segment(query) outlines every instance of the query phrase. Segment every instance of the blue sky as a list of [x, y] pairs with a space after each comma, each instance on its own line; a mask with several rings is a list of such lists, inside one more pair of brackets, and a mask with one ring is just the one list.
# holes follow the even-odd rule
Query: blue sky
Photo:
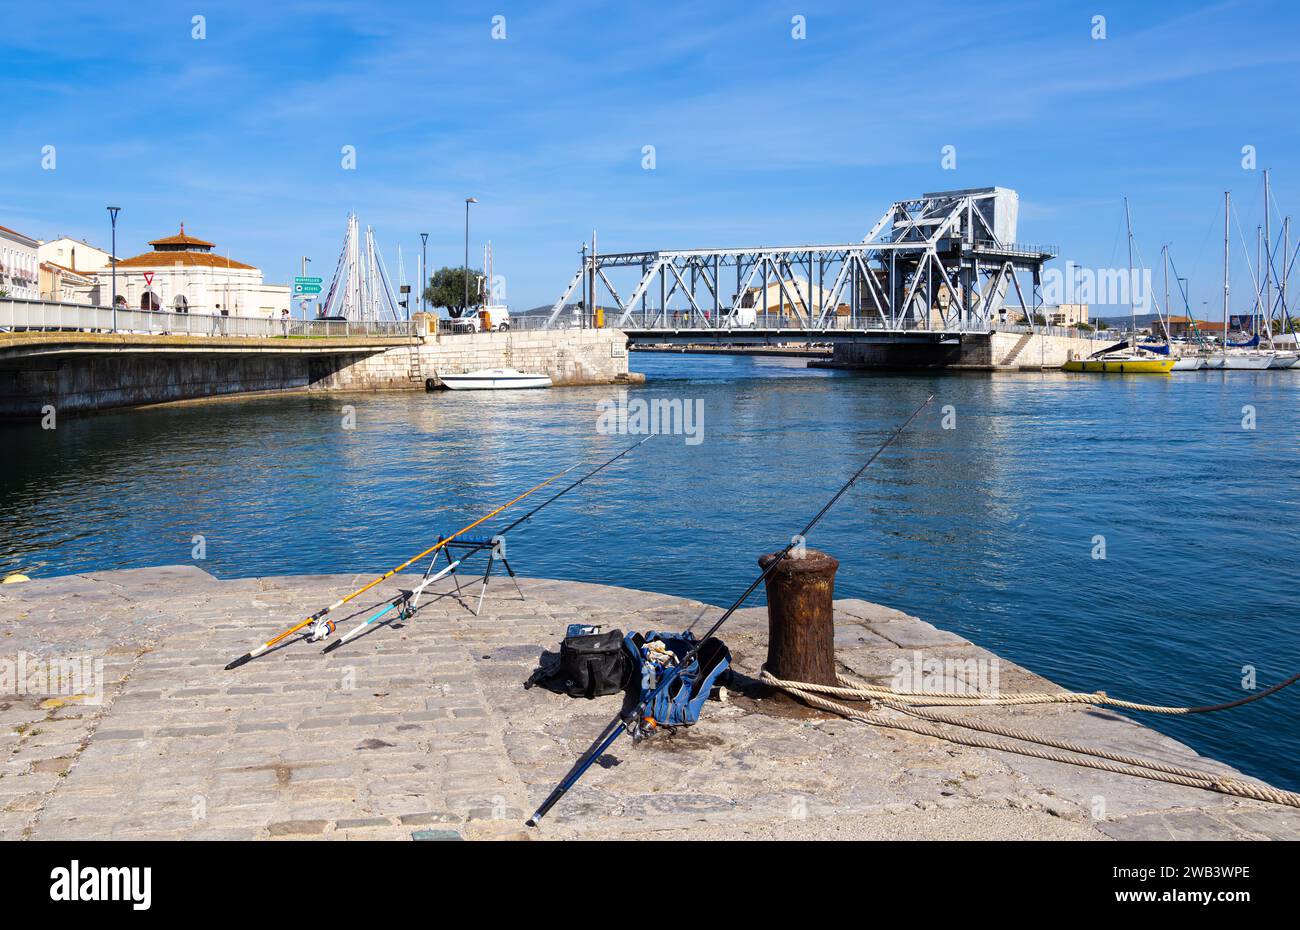
[[[602, 250], [853, 241], [862, 237], [891, 201], [930, 190], [998, 184], [1021, 192], [1021, 240], [1056, 244], [1078, 265], [1124, 265], [1122, 196], [1130, 196], [1141, 255], [1154, 265], [1164, 242], [1191, 283], [1194, 305], [1218, 316], [1222, 190], [1232, 189], [1248, 239], [1262, 216], [1261, 172], [1243, 170], [1241, 148], [1253, 144], [1283, 212], [1296, 204], [1300, 121], [1293, 107], [1300, 81], [1300, 13], [1292, 3], [782, 3], [393, 3], [369, 2], [17, 3], [1, 0], [0, 79], [5, 103], [0, 151], [0, 223], [44, 239], [64, 233], [108, 245], [107, 203], [120, 204], [119, 253], [133, 255], [180, 224], [283, 283], [305, 253], [326, 279], [334, 269], [349, 209], [373, 227], [393, 274], [400, 242], [411, 281], [421, 231], [428, 231], [431, 266], [460, 264], [464, 197], [474, 195], [471, 261], [489, 237], [513, 307], [552, 303], [575, 270], [579, 244], [597, 228]], [[957, 170], [939, 165], [944, 145], [956, 146]], [[344, 145], [356, 146], [356, 170], [340, 167]], [[644, 145], [656, 146], [656, 170], [641, 168]], [[790, 37], [795, 14], [806, 17], [806, 40]], [[193, 15], [206, 16], [206, 39], [192, 39]], [[505, 16], [506, 39], [491, 38], [494, 15]], [[56, 170], [40, 165], [46, 145], [56, 146]], [[1090, 37], [1097, 14], [1106, 16], [1106, 39]], [[1234, 277], [1248, 274], [1236, 243]]]

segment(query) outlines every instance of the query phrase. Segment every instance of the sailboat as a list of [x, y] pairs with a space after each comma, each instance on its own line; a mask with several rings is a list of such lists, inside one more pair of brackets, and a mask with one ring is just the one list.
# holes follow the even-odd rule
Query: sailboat
[[1128, 200], [1126, 196], [1125, 207], [1126, 226], [1128, 230], [1129, 282], [1132, 339], [1111, 346], [1082, 359], [1070, 359], [1062, 365], [1064, 371], [1087, 373], [1156, 374], [1169, 374], [1179, 359], [1170, 356], [1168, 344], [1147, 348], [1137, 344], [1136, 306], [1133, 291], [1133, 240]]
[[[1287, 260], [1290, 249], [1290, 217], [1286, 216], [1283, 223], [1282, 272], [1279, 291], [1282, 312], [1279, 321], [1282, 330], [1291, 329], [1291, 344], [1295, 344], [1295, 334], [1291, 316], [1289, 311], [1288, 290], [1291, 263], [1295, 259]], [[1300, 367], [1300, 354], [1293, 350], [1278, 349], [1278, 340], [1273, 337], [1270, 323], [1270, 338], [1274, 351], [1274, 356], [1270, 364], [1270, 369], [1295, 369]], [[1285, 340], [1285, 332], [1280, 332], [1278, 336]], [[1270, 261], [1270, 273], [1273, 267]]]
[[1223, 318], [1223, 346], [1219, 354], [1211, 356], [1206, 362], [1206, 368], [1217, 370], [1263, 370], [1269, 367], [1271, 356], [1250, 349], [1259, 346], [1258, 335], [1243, 343], [1234, 343], [1229, 340], [1230, 267], [1231, 192], [1225, 191], [1224, 279], [1222, 308]]
[[1173, 369], [1178, 359], [1154, 355], [1145, 355], [1138, 351], [1122, 351], [1130, 348], [1129, 343], [1124, 342], [1083, 359], [1072, 359], [1063, 364], [1063, 370], [1073, 372], [1130, 374], [1134, 373], [1155, 374], [1169, 374]]
[[[1168, 244], [1162, 246], [1162, 255], [1164, 278], [1164, 306], [1163, 313], [1158, 312], [1158, 321], [1164, 330], [1165, 338], [1163, 351], [1168, 354], [1173, 355], [1173, 347], [1170, 326], [1169, 269], [1170, 261]], [[1204, 365], [1204, 358], [1198, 354], [1182, 354], [1177, 356], [1171, 371], [1192, 371], [1201, 369]], [[1184, 292], [1184, 304], [1187, 305], [1186, 296]], [[1190, 320], [1190, 309], [1187, 316]]]

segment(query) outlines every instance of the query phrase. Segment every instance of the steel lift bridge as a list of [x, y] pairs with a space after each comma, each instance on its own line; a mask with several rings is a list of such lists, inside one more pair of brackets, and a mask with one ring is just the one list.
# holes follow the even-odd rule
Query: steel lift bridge
[[[588, 254], [545, 321], [546, 329], [591, 324], [592, 314], [581, 308], [603, 307], [605, 325], [624, 330], [632, 342], [691, 344], [766, 344], [800, 342], [955, 342], [965, 333], [989, 333], [1005, 322], [1009, 304], [1031, 322], [1042, 303], [1041, 266], [1057, 254], [1056, 248], [1015, 243], [1019, 195], [1006, 188], [983, 188], [923, 194], [920, 198], [894, 202], [860, 243], [737, 249], [699, 249]], [[581, 309], [567, 309], [580, 288]]]

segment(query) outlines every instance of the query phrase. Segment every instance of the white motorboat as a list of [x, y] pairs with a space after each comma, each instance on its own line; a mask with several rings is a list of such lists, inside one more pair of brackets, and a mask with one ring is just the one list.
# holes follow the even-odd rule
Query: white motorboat
[[521, 372], [515, 369], [485, 369], [461, 374], [440, 374], [439, 379], [443, 386], [451, 390], [507, 390], [545, 388], [552, 386], [552, 380], [544, 374], [530, 374]]

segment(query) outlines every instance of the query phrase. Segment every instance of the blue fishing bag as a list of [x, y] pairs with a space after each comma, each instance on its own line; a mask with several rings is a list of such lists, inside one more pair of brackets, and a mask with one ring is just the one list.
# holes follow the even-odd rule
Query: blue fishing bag
[[[730, 679], [730, 652], [722, 642], [714, 638], [704, 642], [696, 656], [676, 674], [670, 685], [661, 692], [646, 709], [643, 721], [637, 722], [647, 727], [691, 725], [698, 721], [702, 709], [714, 686], [726, 684]], [[696, 647], [697, 641], [691, 632], [671, 633], [651, 631], [643, 635], [630, 631], [624, 638], [624, 646], [629, 654], [633, 682], [639, 682], [641, 700], [647, 698], [655, 689], [667, 668], [660, 666], [647, 669], [645, 645], [659, 639], [676, 658], [678, 663]]]

